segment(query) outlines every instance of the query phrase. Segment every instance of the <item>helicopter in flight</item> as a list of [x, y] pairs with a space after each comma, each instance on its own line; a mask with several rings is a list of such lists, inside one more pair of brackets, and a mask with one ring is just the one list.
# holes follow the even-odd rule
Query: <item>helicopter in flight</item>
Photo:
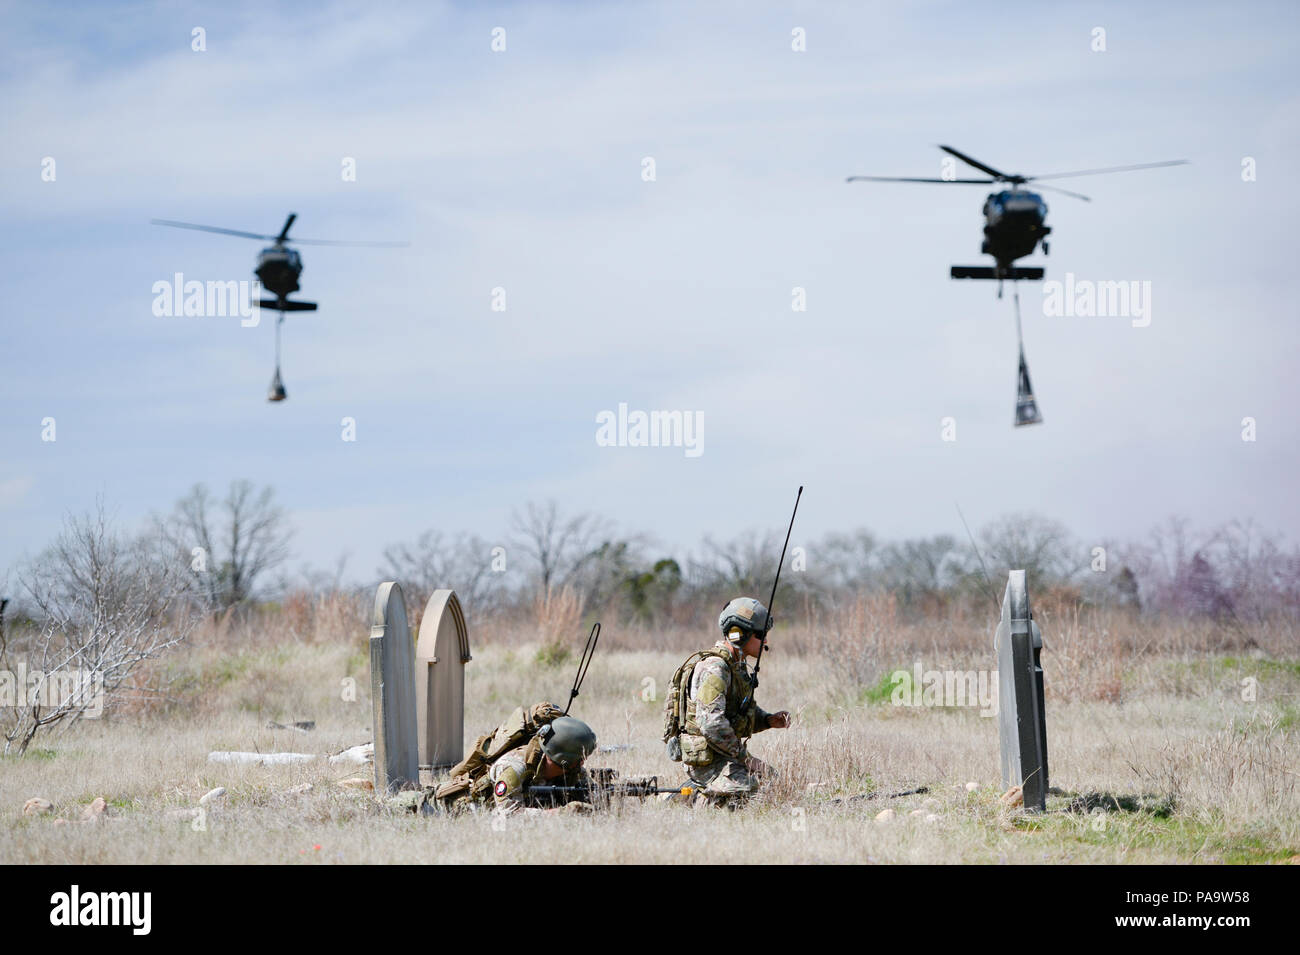
[[991, 178], [938, 178], [851, 176], [845, 181], [904, 182], [959, 184], [1003, 184], [1008, 187], [987, 195], [983, 209], [985, 223], [981, 252], [994, 258], [995, 266], [952, 266], [950, 274], [953, 279], [994, 279], [998, 281], [998, 298], [1002, 297], [1003, 280], [1013, 281], [1019, 360], [1015, 427], [1040, 423], [1042, 419], [1033, 393], [1024, 352], [1017, 280], [1042, 280], [1044, 267], [1015, 266], [1015, 261], [1031, 254], [1041, 244], [1044, 254], [1048, 254], [1051, 229], [1046, 223], [1047, 205], [1039, 194], [1024, 187], [1032, 183], [1035, 188], [1058, 192], [1085, 201], [1091, 201], [1088, 196], [1058, 187], [1036, 184], [1046, 179], [1061, 179], [1187, 164], [1185, 159], [1039, 175], [1007, 174], [947, 145], [940, 145], [940, 149]]
[[[268, 401], [279, 402], [287, 398], [280, 371], [280, 329], [286, 312], [317, 311], [317, 303], [287, 298], [290, 294], [300, 290], [299, 278], [303, 270], [301, 255], [289, 245], [288, 233], [298, 215], [291, 211], [278, 235], [261, 234], [172, 220], [152, 219], [151, 224], [257, 239], [269, 240], [273, 243], [259, 253], [254, 273], [263, 287], [275, 295], [275, 299], [263, 299], [256, 303], [259, 307], [275, 310], [280, 313], [276, 324], [276, 360], [275, 371], [268, 394]], [[367, 247], [404, 247], [410, 244], [405, 242], [362, 242], [295, 238], [292, 243], [300, 245]]]
[[1010, 187], [988, 195], [983, 208], [985, 223], [981, 252], [994, 258], [995, 266], [951, 266], [951, 278], [997, 279], [1000, 298], [1002, 280], [1038, 280], [1043, 278], [1043, 267], [1016, 267], [1014, 261], [1031, 254], [1040, 243], [1045, 255], [1049, 252], [1048, 236], [1052, 230], [1046, 223], [1047, 205], [1039, 194], [1023, 187], [1033, 182], [1036, 188], [1058, 192], [1085, 201], [1092, 201], [1086, 195], [1056, 187], [1036, 184], [1046, 179], [1060, 179], [1186, 164], [1187, 160], [1178, 160], [1038, 175], [1007, 174], [949, 146], [941, 145], [940, 149], [985, 174], [991, 178], [929, 178], [862, 176], [849, 176], [846, 181], [907, 182], [955, 184], [1004, 184]]

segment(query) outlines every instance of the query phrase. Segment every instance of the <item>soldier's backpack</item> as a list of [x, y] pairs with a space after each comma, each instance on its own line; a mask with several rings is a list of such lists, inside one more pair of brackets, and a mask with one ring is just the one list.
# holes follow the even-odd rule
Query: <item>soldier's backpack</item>
[[560, 708], [549, 702], [540, 702], [528, 708], [519, 707], [498, 727], [478, 739], [471, 751], [462, 761], [451, 768], [449, 780], [437, 787], [433, 796], [446, 807], [465, 797], [473, 801], [484, 800], [491, 791], [490, 768], [503, 754], [527, 744], [541, 728], [564, 714]]
[[680, 738], [685, 721], [686, 707], [695, 664], [707, 656], [713, 655], [725, 659], [721, 653], [713, 648], [695, 652], [683, 662], [674, 673], [667, 691], [664, 710], [664, 731], [663, 740], [666, 745], [666, 752], [670, 761], [681, 762], [683, 757]]

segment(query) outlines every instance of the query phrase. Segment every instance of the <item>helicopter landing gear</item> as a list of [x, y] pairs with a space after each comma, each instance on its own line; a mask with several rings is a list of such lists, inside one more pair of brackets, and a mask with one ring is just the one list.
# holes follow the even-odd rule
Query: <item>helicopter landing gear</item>
[[1042, 247], [1044, 255], [1049, 254], [1049, 242], [1046, 240], [1042, 240]]

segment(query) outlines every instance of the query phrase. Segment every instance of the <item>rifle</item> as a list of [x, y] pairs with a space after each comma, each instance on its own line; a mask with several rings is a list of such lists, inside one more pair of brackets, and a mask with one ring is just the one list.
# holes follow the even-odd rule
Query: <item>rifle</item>
[[586, 784], [569, 786], [563, 785], [536, 784], [527, 786], [524, 791], [527, 796], [548, 797], [555, 802], [580, 801], [603, 805], [615, 796], [623, 797], [630, 796], [641, 798], [652, 795], [665, 794], [690, 795], [695, 791], [693, 786], [660, 787], [656, 776], [636, 777], [621, 781], [617, 779], [617, 771], [610, 769], [594, 769], [589, 772], [589, 780]]
[[[773, 622], [772, 610], [785, 554], [791, 534], [803, 488], [803, 486], [799, 486], [792, 516], [779, 560], [771, 594], [767, 608], [768, 617], [767, 624], [769, 630]], [[758, 677], [763, 651], [766, 645], [766, 629], [764, 635], [751, 677], [753, 687], [757, 688], [759, 681]]]
[[928, 786], [922, 786], [912, 789], [889, 792], [874, 791], [836, 798], [830, 801], [834, 804], [850, 803], [880, 798], [897, 798], [911, 795], [924, 794], [930, 791]]

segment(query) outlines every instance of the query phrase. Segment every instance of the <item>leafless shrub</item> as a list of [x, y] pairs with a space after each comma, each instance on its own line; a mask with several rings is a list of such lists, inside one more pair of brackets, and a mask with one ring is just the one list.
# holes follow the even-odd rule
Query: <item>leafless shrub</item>
[[35, 610], [38, 628], [19, 639], [0, 642], [0, 668], [11, 683], [14, 706], [4, 708], [1, 726], [7, 753], [24, 754], [40, 730], [91, 715], [97, 716], [120, 695], [149, 691], [131, 682], [145, 664], [187, 639], [199, 617], [182, 570], [158, 558], [153, 540], [125, 538], [111, 527], [101, 501], [93, 515], [69, 518], [55, 543], [21, 575], [21, 583]]
[[581, 626], [583, 605], [582, 598], [574, 588], [567, 586], [560, 588], [552, 587], [538, 594], [534, 603], [537, 635], [542, 644], [541, 656], [556, 663], [568, 657], [568, 649], [577, 637]]
[[826, 661], [828, 674], [842, 684], [859, 687], [874, 683], [884, 668], [900, 663], [903, 648], [898, 639], [900, 629], [897, 600], [891, 593], [861, 595], [857, 600], [826, 615], [813, 624], [801, 644]]

